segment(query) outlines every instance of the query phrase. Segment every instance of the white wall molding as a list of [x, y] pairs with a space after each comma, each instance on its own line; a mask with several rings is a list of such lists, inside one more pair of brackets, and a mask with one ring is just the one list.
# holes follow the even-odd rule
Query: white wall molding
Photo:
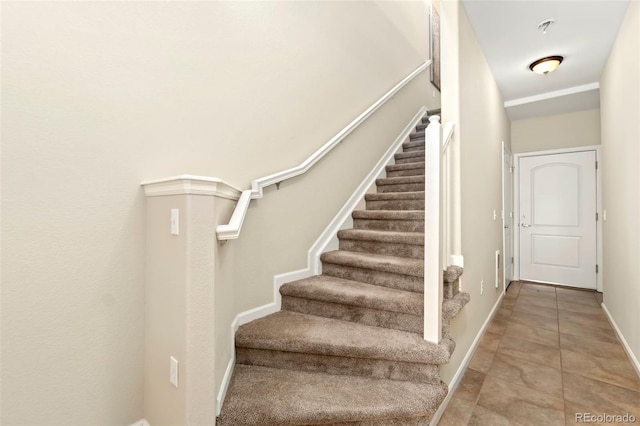
[[423, 105], [417, 112], [350, 197], [307, 252], [307, 268], [275, 275], [273, 282], [273, 301], [269, 303], [238, 314], [231, 325], [231, 350], [232, 355], [229, 361], [217, 396], [216, 415], [220, 414], [235, 362], [235, 334], [239, 326], [279, 311], [281, 307], [281, 296], [279, 289], [285, 283], [310, 277], [321, 273], [321, 266], [320, 257], [323, 252], [337, 248], [337, 231], [352, 226], [351, 213], [357, 206], [371, 187], [375, 184], [375, 180], [385, 174], [385, 167], [393, 161], [394, 154], [401, 150], [403, 141], [408, 140], [410, 134], [428, 111]]
[[146, 419], [142, 419], [135, 422], [128, 426], [150, 426], [150, 425]]
[[575, 94], [599, 89], [599, 81], [587, 84], [568, 88], [532, 96], [515, 99], [504, 102], [504, 107], [507, 108], [520, 105], [541, 101]]
[[430, 66], [433, 61], [427, 60], [392, 88], [332, 138], [300, 164], [292, 168], [254, 180], [251, 185], [251, 189], [242, 191], [242, 195], [232, 215], [228, 224], [217, 226], [218, 240], [235, 239], [239, 237], [243, 222], [251, 199], [258, 199], [263, 197], [263, 188], [287, 180], [305, 173], [351, 133], [371, 115], [416, 77]]
[[440, 420], [453, 396], [471, 360], [480, 341], [494, 317], [505, 294], [503, 291], [497, 300], [487, 318], [478, 332], [458, 369], [448, 385], [448, 394], [434, 414], [430, 422], [430, 426], [436, 426]]
[[185, 174], [156, 180], [145, 181], [140, 184], [144, 187], [146, 196], [182, 195], [186, 194], [214, 196], [234, 200], [239, 200], [242, 191], [228, 183], [218, 178], [212, 177], [205, 177]]
[[619, 341], [620, 341], [628, 357], [630, 362], [635, 370], [638, 376], [640, 377], [640, 362], [636, 356], [631, 349], [630, 346], [609, 311], [603, 302], [601, 305], [610, 323], [614, 329]]

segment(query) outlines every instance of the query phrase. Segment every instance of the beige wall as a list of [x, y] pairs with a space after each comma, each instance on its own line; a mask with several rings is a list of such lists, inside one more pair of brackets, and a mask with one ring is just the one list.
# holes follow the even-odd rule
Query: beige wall
[[[427, 58], [426, 3], [413, 2], [2, 2], [2, 265], [2, 424], [127, 424], [143, 417], [145, 242], [145, 201], [140, 181], [185, 173], [219, 177], [245, 189], [252, 179], [298, 164]], [[239, 312], [272, 301], [272, 275], [304, 267], [309, 246], [420, 105], [438, 106], [425, 72], [307, 175], [266, 190], [264, 199], [252, 203], [240, 240], [229, 242], [224, 250], [224, 293], [236, 299], [221, 302], [216, 317], [218, 347], [227, 347], [230, 320]], [[218, 385], [229, 354], [215, 354]]]
[[[462, 277], [462, 290], [471, 294], [471, 301], [452, 322], [451, 333], [457, 344], [449, 364], [440, 367], [444, 382], [450, 382], [463, 360], [479, 330], [490, 313], [502, 290], [495, 288], [495, 250], [502, 250], [502, 224], [500, 220], [501, 202], [501, 149], [502, 141], [510, 146], [510, 123], [503, 106], [503, 100], [462, 5], [456, 1], [441, 2], [444, 30], [447, 35], [458, 39], [457, 50], [454, 42], [443, 50], [443, 76], [459, 74], [459, 86], [451, 76], [443, 83], [444, 93], [442, 103], [444, 121], [456, 120], [455, 143], [459, 143], [461, 176], [462, 252], [464, 259], [464, 273]], [[480, 281], [484, 279], [484, 294], [480, 294]], [[497, 220], [492, 219], [494, 209], [497, 213]]]
[[603, 223], [604, 285], [604, 302], [636, 358], [640, 359], [640, 283], [640, 192], [640, 123], [640, 3], [632, 0], [600, 81], [602, 124], [603, 176], [603, 207], [607, 213], [607, 220]]
[[512, 121], [511, 128], [512, 152], [517, 153], [548, 150], [586, 146], [600, 145], [600, 109], [592, 109], [583, 111]]

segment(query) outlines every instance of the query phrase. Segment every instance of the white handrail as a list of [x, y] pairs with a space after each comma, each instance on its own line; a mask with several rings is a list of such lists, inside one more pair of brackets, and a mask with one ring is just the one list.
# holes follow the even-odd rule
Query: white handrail
[[305, 173], [353, 131], [372, 114], [417, 76], [431, 65], [432, 61], [428, 60], [397, 84], [390, 90], [331, 139], [298, 166], [251, 181], [251, 189], [244, 190], [234, 210], [229, 223], [225, 225], [218, 225], [216, 231], [218, 240], [238, 239], [251, 199], [262, 198], [265, 187], [282, 182]]
[[454, 124], [452, 122], [448, 122], [444, 125], [443, 132], [442, 153], [445, 153], [447, 150], [452, 137], [454, 128]]

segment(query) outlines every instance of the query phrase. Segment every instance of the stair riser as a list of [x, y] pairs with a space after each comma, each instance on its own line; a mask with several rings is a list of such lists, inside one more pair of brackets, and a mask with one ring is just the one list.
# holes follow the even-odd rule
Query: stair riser
[[420, 156], [405, 158], [396, 159], [395, 162], [397, 164], [401, 164], [414, 163], [423, 162], [425, 161], [425, 157], [426, 156], [422, 155]]
[[260, 366], [310, 372], [320, 372], [328, 374], [366, 377], [423, 383], [440, 383], [437, 365], [394, 361], [312, 354], [308, 353], [288, 352], [273, 350], [236, 347], [236, 362], [239, 364]]
[[367, 325], [404, 331], [423, 334], [423, 316], [413, 315], [405, 313], [393, 312], [386, 311], [359, 306], [355, 306], [301, 298], [288, 296], [282, 296], [282, 310], [286, 310], [306, 314], [325, 317]]
[[422, 131], [410, 133], [410, 140], [421, 139], [425, 139], [425, 131], [424, 130]]
[[418, 168], [414, 169], [401, 170], [393, 171], [387, 171], [386, 173], [387, 177], [394, 177], [415, 176], [421, 176], [425, 175], [425, 169], [423, 168]]
[[428, 125], [428, 122], [426, 123], [423, 122], [423, 123], [417, 125], [416, 127], [416, 131], [420, 131], [425, 130]]
[[330, 276], [358, 281], [370, 284], [382, 286], [420, 293], [423, 293], [423, 277], [404, 275], [388, 272], [384, 272], [349, 266], [327, 263], [323, 263], [322, 269], [322, 273]]
[[420, 259], [424, 259], [424, 246], [399, 243], [359, 240], [345, 240], [341, 239], [339, 243], [339, 249], [342, 250], [383, 255]]
[[359, 229], [381, 230], [407, 232], [424, 232], [424, 221], [402, 220], [382, 220], [360, 219], [354, 219], [354, 228]]
[[388, 201], [366, 201], [366, 209], [369, 210], [424, 210], [425, 206], [424, 200], [390, 200]]
[[377, 192], [380, 193], [398, 192], [402, 192], [425, 191], [425, 183], [414, 183], [412, 184], [408, 184], [386, 185], [377, 185]]

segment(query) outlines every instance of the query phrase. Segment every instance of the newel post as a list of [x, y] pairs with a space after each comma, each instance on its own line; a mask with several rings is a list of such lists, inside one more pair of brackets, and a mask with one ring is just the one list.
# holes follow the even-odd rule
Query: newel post
[[431, 116], [429, 119], [430, 123], [426, 129], [425, 142], [425, 246], [424, 273], [424, 339], [434, 343], [439, 343], [441, 339], [442, 323], [443, 280], [442, 260], [441, 256], [442, 238], [441, 222], [442, 212], [441, 171], [442, 166], [441, 147], [441, 126], [439, 116]]

